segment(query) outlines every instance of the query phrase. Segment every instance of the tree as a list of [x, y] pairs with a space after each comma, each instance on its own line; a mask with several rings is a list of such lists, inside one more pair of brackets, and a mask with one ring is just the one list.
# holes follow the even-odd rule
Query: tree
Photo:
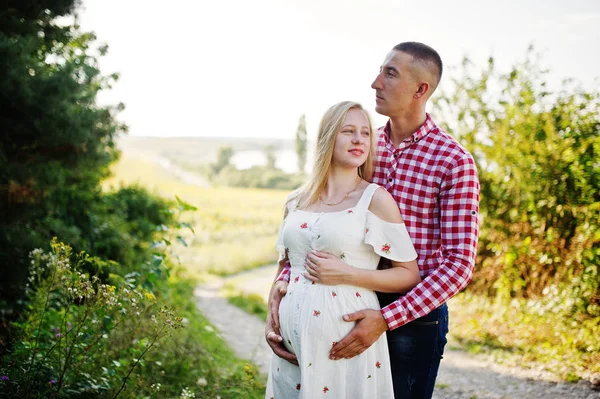
[[545, 79], [546, 72], [540, 69], [540, 58], [530, 48], [525, 61], [515, 66], [506, 74], [498, 73], [492, 57], [483, 71], [475, 71], [472, 63], [466, 57], [458, 76], [453, 77], [451, 94], [443, 94], [438, 98], [434, 112], [444, 115], [440, 119], [447, 122], [446, 129], [466, 144], [475, 157], [479, 168], [481, 185], [481, 213], [483, 220], [479, 249], [479, 259], [471, 289], [485, 292], [508, 300], [513, 297], [535, 298], [543, 295], [547, 287], [553, 286], [572, 303], [570, 311], [596, 316], [600, 316], [600, 189], [600, 100], [600, 93], [582, 90], [571, 81], [564, 81], [560, 92], [551, 92]]
[[[50, 0], [44, 1], [24, 0], [11, 2], [0, 10], [0, 95], [0, 122], [3, 132], [0, 138], [0, 252], [0, 297], [10, 299], [22, 291], [26, 270], [27, 252], [36, 247], [46, 247], [53, 235], [74, 237], [72, 245], [77, 250], [93, 248], [99, 220], [96, 211], [102, 191], [99, 182], [109, 174], [108, 165], [119, 157], [114, 141], [117, 134], [126, 131], [126, 127], [114, 118], [123, 105], [102, 107], [96, 105], [96, 95], [101, 90], [110, 88], [117, 79], [117, 75], [101, 76], [98, 66], [98, 58], [106, 53], [106, 47], [95, 44], [95, 34], [79, 32], [79, 26], [67, 23], [79, 2], [72, 0]], [[58, 17], [65, 17], [60, 23], [55, 23]]]
[[271, 170], [276, 169], [276, 149], [274, 145], [270, 144], [270, 145], [265, 146], [264, 150], [267, 162], [266, 167]]
[[307, 154], [307, 140], [306, 121], [305, 114], [302, 114], [299, 121], [296, 134], [296, 151], [298, 159], [298, 169], [300, 173], [304, 173], [306, 164]]
[[231, 160], [234, 154], [234, 149], [230, 146], [223, 146], [218, 149], [217, 158], [216, 162], [212, 164], [212, 168], [213, 176], [218, 175], [223, 169], [231, 164]]

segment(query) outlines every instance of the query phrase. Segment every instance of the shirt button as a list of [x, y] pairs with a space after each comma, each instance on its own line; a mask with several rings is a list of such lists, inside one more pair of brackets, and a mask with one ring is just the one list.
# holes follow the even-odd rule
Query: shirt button
[[390, 183], [391, 182], [393, 181], [393, 178], [390, 178], [388, 179]]

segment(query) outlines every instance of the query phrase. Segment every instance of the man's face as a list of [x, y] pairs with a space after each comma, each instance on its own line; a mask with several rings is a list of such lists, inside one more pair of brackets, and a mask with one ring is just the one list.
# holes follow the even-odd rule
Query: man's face
[[386, 57], [378, 75], [370, 87], [376, 90], [376, 112], [389, 117], [401, 116], [409, 112], [414, 98], [413, 97], [418, 89], [418, 83], [414, 78], [414, 67], [412, 56], [403, 52], [392, 50]]

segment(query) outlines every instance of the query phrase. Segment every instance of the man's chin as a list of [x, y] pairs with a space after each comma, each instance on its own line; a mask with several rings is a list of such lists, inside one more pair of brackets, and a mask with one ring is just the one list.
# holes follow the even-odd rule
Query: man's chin
[[380, 105], [376, 105], [375, 107], [375, 111], [379, 114], [384, 116], [388, 116], [389, 118], [389, 115], [385, 107], [384, 107]]

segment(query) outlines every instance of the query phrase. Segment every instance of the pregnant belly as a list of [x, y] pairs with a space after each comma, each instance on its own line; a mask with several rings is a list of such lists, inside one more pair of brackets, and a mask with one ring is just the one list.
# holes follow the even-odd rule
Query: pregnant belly
[[375, 294], [371, 291], [349, 286], [326, 286], [315, 284], [293, 290], [283, 298], [279, 308], [281, 331], [284, 343], [290, 352], [297, 354], [298, 349], [308, 341], [323, 340], [332, 344], [343, 338], [353, 327], [356, 323], [343, 321], [342, 316], [346, 314], [355, 312], [364, 309], [379, 309], [379, 305]]

